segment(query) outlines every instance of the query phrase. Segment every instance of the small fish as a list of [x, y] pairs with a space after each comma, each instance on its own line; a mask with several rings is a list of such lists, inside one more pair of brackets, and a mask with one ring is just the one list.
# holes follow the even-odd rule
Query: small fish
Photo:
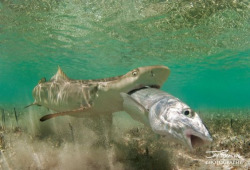
[[181, 101], [177, 98], [161, 90], [153, 88], [147, 87], [143, 87], [142, 89], [135, 91], [131, 93], [120, 93], [124, 100], [123, 103], [124, 110], [134, 119], [144, 124], [145, 125], [150, 126], [155, 133], [160, 135], [165, 136], [169, 139], [174, 139], [180, 141], [186, 145], [191, 149], [195, 146], [203, 145], [212, 141], [212, 137], [210, 136], [209, 132], [205, 126], [197, 113], [193, 111], [190, 107]]

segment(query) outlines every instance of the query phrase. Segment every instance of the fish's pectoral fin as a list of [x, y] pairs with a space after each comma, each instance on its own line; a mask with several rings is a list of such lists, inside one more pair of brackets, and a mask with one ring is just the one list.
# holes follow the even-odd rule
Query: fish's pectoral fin
[[44, 116], [40, 118], [40, 122], [41, 120], [42, 122], [55, 117], [60, 116], [68, 115], [77, 113], [85, 111], [91, 107], [82, 107], [82, 108], [74, 110], [62, 112], [55, 113], [53, 114], [49, 114]]
[[142, 123], [145, 125], [149, 126], [148, 115], [148, 111], [144, 106], [139, 103], [129, 95], [125, 93], [120, 93], [123, 99], [123, 107], [124, 111], [126, 111], [133, 119]]

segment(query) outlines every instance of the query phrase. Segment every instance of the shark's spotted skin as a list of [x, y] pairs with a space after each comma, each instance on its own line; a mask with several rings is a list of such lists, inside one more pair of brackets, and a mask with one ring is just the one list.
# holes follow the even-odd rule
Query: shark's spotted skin
[[41, 105], [57, 112], [53, 115], [43, 117], [41, 120], [42, 121], [58, 116], [69, 115], [75, 116], [96, 115], [111, 114], [111, 113], [123, 110], [122, 102], [122, 98], [120, 95], [121, 92], [128, 93], [133, 90], [147, 86], [160, 88], [167, 79], [169, 75], [170, 71], [167, 66], [145, 66], [130, 71], [125, 75], [108, 78], [101, 79], [87, 80], [79, 80], [69, 79], [59, 66], [57, 73], [47, 82], [46, 79], [42, 79], [37, 86], [33, 89], [33, 96], [35, 100], [33, 104], [37, 105]]
[[36, 103], [39, 103], [44, 106], [51, 109], [51, 110], [60, 111], [68, 111], [68, 109], [75, 109], [85, 107], [91, 107], [91, 106], [97, 95], [98, 85], [96, 84], [88, 84], [88, 85], [80, 82], [74, 81], [70, 81], [72, 82], [61, 80], [56, 80], [58, 81], [54, 81], [43, 83], [41, 83], [37, 86], [35, 88], [33, 92], [33, 96], [35, 97]]

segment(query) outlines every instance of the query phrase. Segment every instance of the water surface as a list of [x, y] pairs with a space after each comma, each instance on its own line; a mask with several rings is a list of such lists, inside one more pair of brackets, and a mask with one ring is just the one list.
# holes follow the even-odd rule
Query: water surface
[[171, 70], [171, 74], [163, 89], [183, 100], [194, 108], [250, 108], [250, 68], [250, 58], [249, 54], [250, 40], [250, 17], [248, 1], [144, 1], [69, 1], [46, 1], [0, 1], [0, 104], [5, 105], [16, 104], [25, 105], [33, 101], [31, 94], [32, 89], [43, 76], [49, 79], [57, 70], [59, 64], [68, 76], [75, 79], [86, 79], [101, 78], [120, 75], [132, 69], [140, 66], [161, 64], [168, 66]]

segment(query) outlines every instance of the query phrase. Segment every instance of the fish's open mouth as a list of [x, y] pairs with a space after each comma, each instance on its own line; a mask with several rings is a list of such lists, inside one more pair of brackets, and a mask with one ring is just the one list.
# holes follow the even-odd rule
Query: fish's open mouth
[[148, 88], [153, 88], [160, 89], [160, 86], [158, 85], [150, 85], [148, 86], [141, 86], [132, 90], [127, 93], [128, 94], [130, 95], [136, 92], [137, 91]]
[[189, 139], [190, 137], [190, 143], [192, 147], [192, 148], [201, 146], [205, 144], [205, 141], [199, 137], [194, 135], [190, 135]]
[[212, 140], [212, 138], [210, 137], [201, 137], [191, 134], [190, 135], [186, 135], [187, 141], [188, 144], [191, 149], [205, 145], [209, 144]]

